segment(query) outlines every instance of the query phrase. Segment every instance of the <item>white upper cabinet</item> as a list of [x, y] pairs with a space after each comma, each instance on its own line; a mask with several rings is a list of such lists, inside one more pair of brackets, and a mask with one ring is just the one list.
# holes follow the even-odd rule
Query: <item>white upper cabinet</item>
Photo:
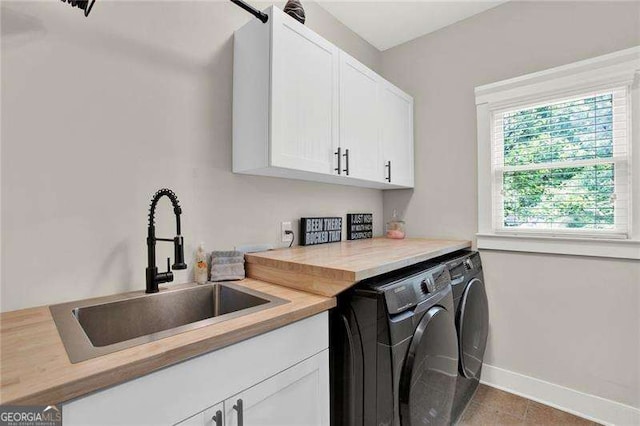
[[[267, 24], [253, 19], [234, 34], [233, 117], [233, 172], [239, 173], [300, 179], [384, 189], [413, 187], [413, 158], [408, 158], [413, 152], [413, 100], [371, 70], [274, 6], [265, 11], [269, 17]], [[391, 182], [385, 179], [388, 160], [393, 165]], [[397, 94], [395, 98], [386, 93], [388, 89]], [[403, 152], [392, 153], [396, 148]]]
[[379, 120], [380, 116], [380, 104], [378, 100], [378, 87], [380, 83], [380, 77], [361, 63], [345, 53], [341, 51], [340, 60], [340, 120], [339, 143], [341, 159], [341, 174], [372, 181], [381, 181], [382, 171], [382, 158]]
[[272, 9], [278, 11], [272, 14], [272, 38], [271, 144], [271, 166], [328, 174], [333, 170], [333, 154], [337, 147], [338, 115], [338, 79], [339, 49], [306, 27], [295, 21], [277, 9]]
[[404, 187], [414, 187], [414, 154], [413, 131], [413, 98], [389, 83], [383, 82], [380, 87], [380, 102], [384, 125], [381, 129], [381, 138], [383, 150], [384, 179], [391, 184], [400, 185]]

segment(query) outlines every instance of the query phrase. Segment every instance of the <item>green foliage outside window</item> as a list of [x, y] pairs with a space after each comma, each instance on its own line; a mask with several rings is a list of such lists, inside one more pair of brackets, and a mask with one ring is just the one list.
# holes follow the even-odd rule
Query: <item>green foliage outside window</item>
[[[503, 191], [504, 227], [610, 229], [614, 226], [614, 163], [606, 160], [613, 158], [612, 105], [612, 93], [563, 103], [536, 107], [505, 114], [503, 118], [504, 156]], [[566, 164], [556, 168], [555, 163], [565, 162], [591, 160], [589, 164], [575, 166]], [[593, 160], [604, 160], [595, 165]], [[522, 166], [527, 166], [527, 170], [521, 170]]]

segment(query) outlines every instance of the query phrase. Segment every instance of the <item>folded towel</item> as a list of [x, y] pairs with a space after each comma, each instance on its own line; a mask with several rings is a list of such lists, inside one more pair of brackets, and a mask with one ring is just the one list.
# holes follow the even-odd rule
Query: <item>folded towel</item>
[[211, 281], [219, 281], [240, 280], [245, 278], [244, 261], [244, 253], [236, 251], [214, 251], [211, 255]]

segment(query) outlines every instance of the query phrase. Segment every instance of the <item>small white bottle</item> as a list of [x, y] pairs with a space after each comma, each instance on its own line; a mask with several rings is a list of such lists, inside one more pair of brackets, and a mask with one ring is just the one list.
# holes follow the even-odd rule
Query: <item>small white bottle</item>
[[197, 249], [196, 254], [196, 259], [195, 270], [194, 274], [196, 283], [201, 284], [205, 284], [208, 280], [208, 268], [206, 256], [206, 253], [204, 249], [204, 243], [200, 243]]

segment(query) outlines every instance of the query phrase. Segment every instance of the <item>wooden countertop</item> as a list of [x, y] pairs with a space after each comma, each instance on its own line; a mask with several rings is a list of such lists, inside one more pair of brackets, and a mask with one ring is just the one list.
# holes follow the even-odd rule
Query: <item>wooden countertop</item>
[[332, 308], [336, 305], [335, 295], [364, 279], [470, 247], [470, 241], [415, 239], [393, 240], [384, 238], [276, 250], [246, 255], [247, 279], [233, 283], [291, 301], [289, 303], [116, 352], [74, 364], [70, 362], [48, 307], [44, 306], [0, 314], [0, 404], [57, 404], [109, 386], [118, 384], [210, 351], [227, 346]]
[[352, 286], [358, 281], [411, 265], [459, 250], [471, 247], [471, 241], [425, 239], [413, 238], [398, 240], [383, 238], [370, 239], [282, 249], [245, 255], [247, 275], [254, 278], [326, 296], [334, 296]]
[[332, 308], [336, 303], [335, 299], [302, 292], [252, 279], [247, 279], [233, 283], [289, 300], [288, 303], [241, 317], [193, 330], [75, 364], [70, 363], [48, 307], [44, 306], [0, 314], [0, 404], [57, 404], [109, 386], [124, 382], [173, 364], [263, 333]]

